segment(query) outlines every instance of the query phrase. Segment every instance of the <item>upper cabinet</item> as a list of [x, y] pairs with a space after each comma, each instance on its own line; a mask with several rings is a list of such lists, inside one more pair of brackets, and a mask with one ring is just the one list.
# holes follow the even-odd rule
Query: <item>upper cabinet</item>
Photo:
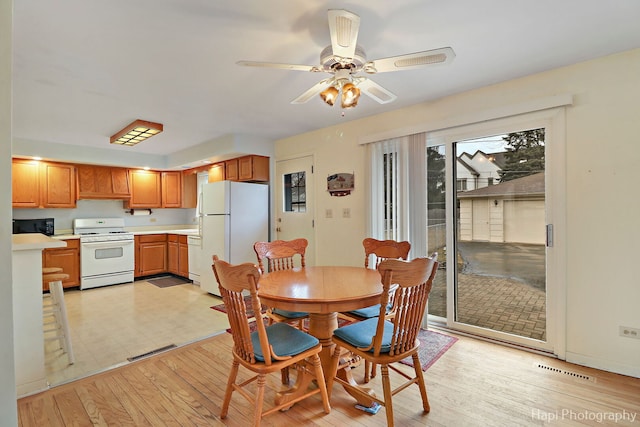
[[76, 174], [74, 165], [57, 163], [39, 162], [30, 160], [14, 159], [12, 163], [12, 206], [16, 208], [76, 208]]
[[238, 158], [238, 181], [267, 182], [269, 181], [269, 157], [251, 155]]
[[12, 203], [14, 208], [38, 208], [40, 205], [39, 166], [39, 162], [15, 159], [12, 162]]
[[225, 180], [236, 181], [238, 180], [238, 159], [231, 159], [224, 162], [225, 164]]
[[130, 170], [129, 174], [131, 186], [131, 196], [129, 200], [125, 200], [124, 205], [125, 209], [146, 208], [196, 208], [196, 181], [197, 177], [194, 175], [183, 176], [183, 171], [163, 171], [165, 172], [142, 170]]
[[182, 171], [166, 171], [161, 173], [161, 177], [162, 197], [161, 201], [164, 208], [182, 208]]
[[124, 168], [102, 166], [84, 165], [77, 165], [78, 195], [78, 199], [127, 199], [131, 197], [128, 170]]
[[208, 170], [209, 182], [228, 180], [269, 183], [269, 157], [249, 155], [241, 157], [222, 161], [207, 167], [194, 168], [182, 171], [155, 171], [96, 165], [46, 162], [23, 159], [12, 159], [12, 199], [14, 208], [75, 208], [78, 199], [123, 200], [125, 209], [176, 208], [197, 208], [197, 173]]
[[269, 182], [269, 157], [253, 155], [249, 155], [213, 164], [209, 170], [209, 182], [215, 182], [225, 180], [236, 181], [265, 182]]
[[184, 171], [182, 175], [182, 208], [197, 208], [197, 173], [193, 171]]
[[225, 170], [225, 162], [220, 162], [212, 165], [208, 172], [208, 182], [215, 182], [222, 181], [226, 179]]
[[124, 208], [158, 208], [162, 207], [161, 186], [162, 177], [161, 172], [145, 170], [129, 170], [129, 175], [131, 187], [131, 198], [124, 201]]

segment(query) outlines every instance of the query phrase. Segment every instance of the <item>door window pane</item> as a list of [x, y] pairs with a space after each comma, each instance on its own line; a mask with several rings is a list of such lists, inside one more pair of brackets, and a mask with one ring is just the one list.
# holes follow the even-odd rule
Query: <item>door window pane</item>
[[284, 211], [289, 212], [306, 212], [306, 180], [305, 171], [297, 172], [283, 175], [284, 183], [283, 190], [284, 188]]

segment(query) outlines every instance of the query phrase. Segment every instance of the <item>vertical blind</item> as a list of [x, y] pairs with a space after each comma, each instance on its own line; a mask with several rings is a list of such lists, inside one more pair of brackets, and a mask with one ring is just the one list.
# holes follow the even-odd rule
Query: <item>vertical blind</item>
[[412, 135], [367, 144], [367, 152], [369, 160], [368, 176], [370, 185], [368, 195], [369, 215], [367, 224], [369, 236], [380, 240], [389, 239], [400, 241], [406, 240], [411, 243], [411, 258], [427, 255], [427, 215], [426, 192], [426, 133]]

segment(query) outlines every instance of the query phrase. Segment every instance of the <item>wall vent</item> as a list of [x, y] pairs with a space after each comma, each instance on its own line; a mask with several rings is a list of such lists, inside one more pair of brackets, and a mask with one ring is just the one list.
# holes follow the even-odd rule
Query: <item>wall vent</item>
[[145, 353], [135, 356], [127, 358], [127, 360], [131, 362], [157, 354], [177, 347], [176, 346], [175, 344], [171, 344], [166, 346], [153, 350], [149, 352]]
[[577, 379], [586, 381], [595, 382], [595, 377], [594, 377], [576, 372], [566, 370], [549, 366], [541, 363], [536, 363], [536, 367], [549, 371], [569, 376]]

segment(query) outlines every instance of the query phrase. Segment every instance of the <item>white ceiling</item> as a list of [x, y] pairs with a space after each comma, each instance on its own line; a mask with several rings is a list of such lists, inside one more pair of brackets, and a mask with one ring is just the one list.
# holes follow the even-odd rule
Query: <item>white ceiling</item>
[[[622, 51], [640, 47], [640, 0], [354, 0], [350, 1], [242, 0], [225, 1], [205, 0], [14, 0], [13, 139], [120, 150], [124, 153], [166, 155], [228, 135], [253, 135], [273, 140], [395, 109], [507, 80]], [[355, 109], [346, 110], [343, 118], [339, 106], [329, 107], [318, 98], [300, 106], [289, 103], [328, 74], [236, 66], [236, 60], [247, 60], [318, 65], [320, 50], [330, 44], [326, 11], [331, 8], [347, 9], [361, 16], [358, 43], [366, 50], [368, 60], [450, 46], [457, 54], [452, 64], [374, 75], [370, 78], [398, 96], [397, 101], [382, 106], [364, 95]], [[163, 133], [134, 147], [110, 146], [109, 137], [136, 118], [165, 124]]]

